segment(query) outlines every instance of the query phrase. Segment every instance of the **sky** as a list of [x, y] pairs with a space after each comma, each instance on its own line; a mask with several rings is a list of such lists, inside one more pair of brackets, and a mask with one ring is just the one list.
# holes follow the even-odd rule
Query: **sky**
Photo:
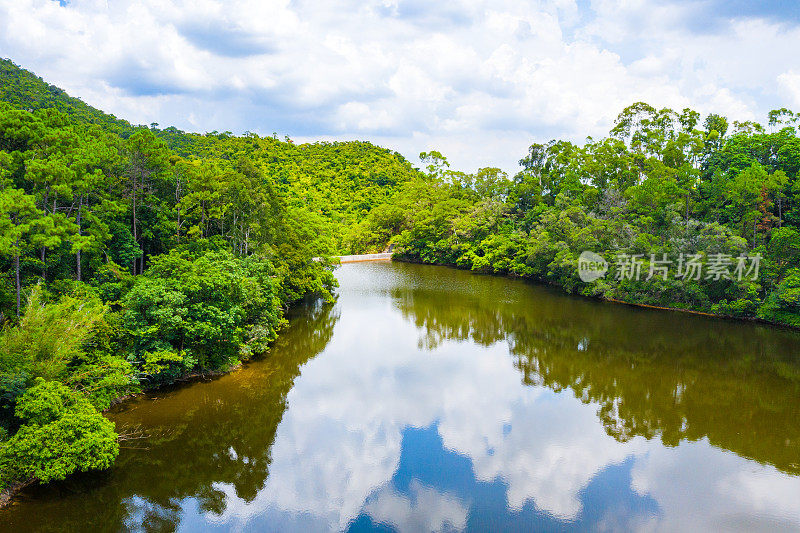
[[193, 1], [0, 0], [0, 54], [94, 106], [137, 124], [172, 125], [191, 132], [224, 131], [287, 135], [296, 141], [364, 139], [397, 150], [417, 165], [419, 152], [435, 149], [446, 155], [455, 169], [469, 171], [492, 165], [514, 173], [529, 144], [557, 138], [579, 142], [606, 135], [618, 113], [629, 104], [643, 100], [655, 106], [721, 113], [735, 120], [764, 120], [768, 111], [779, 107], [800, 108], [800, 2], [789, 0], [553, 0], [549, 1], [467, 0], [345, 0], [337, 1], [279, 0]]
[[[390, 524], [399, 532], [462, 530], [475, 512], [488, 514], [490, 525], [476, 530], [528, 530], [577, 531], [790, 531], [800, 523], [800, 478], [710, 444], [703, 434], [711, 429], [698, 418], [689, 416], [696, 438], [668, 447], [659, 439], [636, 436], [622, 443], [609, 434], [598, 416], [600, 405], [566, 387], [558, 393], [545, 386], [523, 386], [517, 361], [536, 352], [538, 338], [543, 345], [554, 342], [550, 336], [525, 335], [526, 320], [514, 321], [520, 343], [499, 314], [482, 307], [481, 289], [453, 278], [438, 278], [434, 288], [424, 276], [384, 264], [350, 264], [337, 271], [340, 311], [331, 339], [320, 354], [306, 362], [286, 398], [286, 407], [270, 449], [269, 474], [265, 486], [249, 499], [237, 495], [236, 483], [213, 483], [225, 496], [225, 510], [217, 516], [207, 512], [202, 518], [223, 531], [321, 531], [346, 529], [358, 516], [369, 515], [375, 524]], [[443, 292], [465, 294], [458, 322], [428, 306]], [[581, 341], [594, 345], [590, 327], [571, 337], [580, 327], [557, 334], [563, 354]], [[533, 295], [510, 288], [499, 305], [507, 306]], [[184, 509], [183, 529], [192, 530], [192, 515], [203, 511]], [[607, 476], [617, 466], [627, 469], [622, 479]], [[530, 511], [533, 507], [551, 521], [536, 522]], [[591, 376], [575, 387], [584, 393], [591, 388]], [[233, 458], [252, 451], [246, 447], [228, 452]], [[610, 339], [606, 348], [615, 353], [620, 347]], [[597, 500], [591, 493], [604, 494], [609, 500]], [[207, 522], [193, 527], [212, 530]], [[425, 342], [432, 337], [438, 341], [434, 347]], [[624, 508], [637, 498], [641, 505]], [[604, 389], [606, 400], [616, 392]]]

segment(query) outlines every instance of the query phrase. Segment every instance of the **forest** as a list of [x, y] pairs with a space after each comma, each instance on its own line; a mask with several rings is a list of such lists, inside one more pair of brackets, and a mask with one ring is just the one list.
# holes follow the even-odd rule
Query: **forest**
[[[436, 151], [419, 154], [425, 166], [424, 179], [403, 184], [391, 203], [376, 207], [348, 233], [348, 241], [355, 249], [380, 249], [389, 241], [396, 245], [398, 259], [448, 265], [480, 272], [521, 277], [559, 286], [569, 293], [610, 300], [765, 321], [800, 327], [800, 180], [800, 140], [797, 135], [800, 116], [784, 108], [769, 113], [767, 124], [731, 122], [715, 113], [703, 118], [693, 110], [658, 109], [638, 102], [621, 111], [608, 137], [588, 140], [581, 146], [561, 140], [533, 144], [519, 163], [522, 169], [513, 177], [494, 167], [468, 174], [450, 169], [446, 157]], [[579, 278], [579, 256], [584, 250], [599, 254], [615, 271], [588, 284]], [[630, 275], [631, 258], [635, 258], [638, 276]], [[696, 267], [687, 275], [691, 261]]]
[[[135, 126], [91, 107], [4, 59], [0, 64], [0, 306], [0, 490], [28, 482], [63, 479], [74, 472], [109, 468], [126, 438], [101, 413], [117, 401], [147, 389], [193, 376], [225, 371], [266, 352], [280, 333], [288, 307], [306, 298], [335, 298], [334, 255], [381, 251], [394, 244], [396, 259], [459, 267], [481, 273], [514, 276], [558, 286], [570, 294], [800, 326], [800, 163], [799, 116], [786, 108], [769, 113], [765, 125], [636, 103], [622, 111], [608, 137], [579, 144], [561, 140], [532, 144], [513, 177], [495, 167], [468, 173], [451, 169], [445, 156], [437, 151], [422, 152], [420, 170], [400, 154], [365, 142], [325, 142], [297, 144], [287, 137], [213, 132], [199, 135], [157, 125]], [[589, 249], [613, 265], [621, 255], [638, 258], [645, 277], [611, 275], [586, 283], [578, 277], [579, 255]], [[654, 264], [662, 257], [689, 257], [718, 274], [686, 278], [672, 264], [652, 275]], [[760, 268], [744, 277], [732, 276], [737, 258], [760, 257]]]
[[296, 146], [290, 140], [228, 133], [197, 135], [155, 126], [133, 126], [90, 107], [6, 60], [0, 67], [0, 321], [0, 489], [33, 480], [45, 482], [64, 478], [73, 472], [107, 468], [114, 462], [123, 436], [100, 413], [123, 397], [195, 375], [227, 371], [252, 357], [266, 353], [284, 323], [290, 305], [307, 298], [333, 299], [333, 255], [341, 247], [347, 228], [417, 172], [400, 155], [365, 143], [324, 143]]

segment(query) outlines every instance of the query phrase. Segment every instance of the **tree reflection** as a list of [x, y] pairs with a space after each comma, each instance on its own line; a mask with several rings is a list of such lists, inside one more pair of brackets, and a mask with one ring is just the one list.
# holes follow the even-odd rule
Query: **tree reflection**
[[[348, 477], [364, 476], [389, 453], [368, 454], [353, 469], [353, 451], [387, 446], [381, 433], [394, 426], [402, 428], [410, 411], [415, 421], [430, 424], [443, 411], [432, 407], [442, 399], [438, 394], [422, 394], [439, 376], [424, 381], [419, 373], [434, 372], [427, 357], [402, 357], [353, 377], [353, 366], [381, 355], [380, 347], [400, 350], [398, 338], [407, 339], [407, 330], [391, 333], [380, 329], [397, 321], [395, 313], [371, 316], [373, 309], [384, 309], [387, 290], [395, 307], [420, 333], [420, 346], [431, 349], [450, 341], [467, 341], [483, 346], [506, 344], [523, 383], [571, 393], [595, 407], [606, 432], [622, 443], [636, 436], [658, 438], [670, 447], [686, 440], [708, 439], [712, 444], [793, 474], [800, 474], [800, 370], [796, 354], [800, 336], [795, 332], [671, 313], [649, 311], [564, 296], [558, 292], [517, 281], [431, 267], [394, 265], [383, 270], [376, 266], [371, 276], [353, 271], [340, 302], [368, 302], [339, 324], [343, 341], [336, 349], [369, 350], [366, 358], [355, 357], [340, 373], [331, 367], [343, 359], [315, 369], [331, 379], [298, 382], [298, 393], [306, 389], [285, 419], [275, 451], [276, 433], [288, 407], [287, 398], [303, 365], [327, 347], [339, 317], [339, 307], [315, 305], [300, 311], [266, 359], [213, 382], [180, 387], [156, 401], [139, 398], [112, 415], [121, 430], [141, 424], [152, 436], [124, 451], [112, 471], [70, 478], [68, 482], [26, 491], [23, 504], [0, 512], [0, 530], [142, 530], [207, 529], [222, 514], [247, 519], [251, 510], [265, 523], [282, 523], [302, 530], [306, 524], [329, 525], [325, 504], [306, 514], [294, 512], [310, 501], [325, 503], [340, 496], [336, 490], [352, 487]], [[473, 404], [441, 420], [457, 450], [496, 479], [489, 457], [507, 460], [510, 456], [484, 454], [478, 433], [452, 431], [479, 425]], [[442, 350], [435, 372], [456, 372], [448, 392], [469, 376], [469, 397], [473, 397], [487, 378], [457, 350]], [[569, 477], [560, 494], [575, 494], [589, 483], [603, 461], [586, 461], [586, 474]], [[359, 410], [363, 399], [386, 404], [364, 416], [343, 417], [326, 426], [334, 401], [339, 409]], [[285, 511], [256, 496], [273, 490], [297, 501]], [[267, 482], [273, 455], [288, 450], [303, 463], [275, 459], [272, 484]], [[430, 446], [418, 446], [420, 470], [439, 463], [429, 461]], [[346, 434], [356, 446], [367, 432], [371, 437], [362, 448], [335, 440]], [[553, 403], [545, 421], [569, 416]], [[321, 430], [308, 433], [302, 446], [291, 440], [317, 423]], [[530, 451], [536, 443], [526, 438], [507, 445]], [[374, 344], [358, 342], [362, 328], [377, 327], [368, 338]], [[504, 366], [497, 375], [508, 378], [513, 386], [514, 371]], [[514, 470], [532, 479], [520, 462], [509, 461]], [[486, 402], [484, 411], [490, 418], [499, 403]], [[543, 446], [560, 444], [561, 434], [556, 432]], [[577, 445], [559, 456], [574, 461]], [[372, 394], [350, 394], [355, 383]], [[578, 442], [584, 450], [591, 447], [595, 436]], [[522, 412], [514, 421], [527, 420], [535, 410]], [[530, 454], [530, 464], [540, 465], [542, 455]], [[325, 466], [338, 470], [325, 480]], [[398, 394], [402, 386], [410, 386], [412, 394]], [[362, 290], [360, 276], [373, 285]], [[253, 502], [252, 509], [240, 509], [240, 504]], [[384, 389], [376, 382], [388, 375]]]
[[757, 325], [674, 313], [653, 311], [563, 296], [549, 289], [513, 281], [458, 272], [434, 289], [409, 282], [410, 290], [396, 289], [392, 295], [398, 309], [421, 330], [420, 345], [435, 347], [446, 340], [470, 340], [483, 346], [505, 340], [526, 385], [545, 386], [555, 391], [570, 389], [582, 402], [598, 404], [597, 413], [608, 434], [623, 442], [635, 436], [659, 437], [665, 445], [674, 446], [684, 440], [708, 439], [712, 444], [796, 475], [800, 472], [800, 364], [797, 357], [800, 337], [796, 332]]
[[[148, 531], [173, 530], [180, 521], [186, 498], [194, 499], [200, 510], [219, 515], [226, 509], [226, 497], [219, 484], [232, 485], [238, 497], [249, 503], [264, 486], [269, 474], [270, 452], [278, 426], [287, 407], [287, 396], [302, 365], [320, 353], [329, 342], [339, 315], [336, 306], [314, 303], [296, 311], [290, 327], [284, 331], [266, 360], [209, 383], [200, 383], [179, 388], [162, 400], [140, 399], [127, 404], [112, 416], [121, 432], [130, 426], [146, 426], [151, 437], [123, 451], [111, 472], [73, 477], [63, 483], [30, 489], [22, 497], [26, 502], [24, 516], [12, 508], [0, 515], [0, 524], [16, 530], [119, 530], [140, 529]], [[80, 517], [80, 522], [52, 521], [53, 517]]]

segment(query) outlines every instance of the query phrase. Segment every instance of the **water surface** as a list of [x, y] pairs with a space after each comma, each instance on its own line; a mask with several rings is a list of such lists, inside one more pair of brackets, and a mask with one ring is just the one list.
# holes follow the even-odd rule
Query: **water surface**
[[144, 431], [150, 438], [127, 442], [113, 470], [27, 491], [0, 515], [0, 528], [8, 530], [285, 531], [633, 530], [696, 531], [800, 531], [800, 338], [796, 332], [752, 324], [634, 308], [571, 297], [520, 281], [476, 275], [446, 268], [392, 263], [360, 263], [339, 268], [340, 296], [335, 305], [310, 305], [298, 311], [269, 356], [227, 376], [158, 393], [129, 402], [110, 415], [121, 432]]

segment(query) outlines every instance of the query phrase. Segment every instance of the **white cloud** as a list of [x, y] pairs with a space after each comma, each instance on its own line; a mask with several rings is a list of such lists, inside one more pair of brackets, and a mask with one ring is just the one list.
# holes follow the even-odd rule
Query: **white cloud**
[[[710, 445], [706, 440], [665, 447], [657, 437], [648, 441], [639, 436], [623, 444], [607, 434], [597, 418], [597, 405], [580, 401], [567, 390], [557, 394], [546, 388], [523, 386], [505, 341], [482, 347], [468, 341], [445, 341], [434, 350], [419, 350], [417, 338], [424, 333], [392, 306], [389, 295], [402, 271], [383, 266], [349, 265], [336, 272], [342, 285], [339, 303], [344, 311], [324, 352], [305, 365], [287, 398], [288, 406], [275, 436], [266, 486], [248, 503], [237, 497], [232, 486], [217, 485], [226, 495], [226, 510], [219, 516], [207, 517], [229, 529], [253, 529], [277, 516], [310, 520], [318, 530], [343, 529], [363, 512], [377, 523], [392, 524], [402, 531], [463, 529], [472, 503], [469, 495], [451, 493], [411, 478], [407, 493], [401, 495], [390, 482], [400, 466], [404, 429], [436, 427], [446, 450], [469, 459], [476, 480], [489, 483], [499, 479], [505, 484], [508, 509], [519, 511], [527, 501], [559, 520], [575, 520], [584, 511], [581, 493], [606, 468], [632, 459], [631, 490], [654, 501], [658, 509], [653, 516], [616, 516], [611, 508], [603, 518], [615, 529], [616, 520], [628, 520], [625, 527], [654, 531], [706, 531], [735, 530], [738, 524], [752, 530], [800, 527], [800, 479]], [[415, 278], [408, 276], [400, 286], [411, 287]], [[622, 502], [626, 494], [615, 495]]]
[[435, 531], [462, 530], [466, 527], [468, 510], [458, 499], [450, 495], [440, 493], [413, 480], [409, 486], [410, 497], [392, 491], [388, 486], [380, 490], [374, 500], [367, 503], [364, 510], [376, 523], [392, 524], [399, 533], [411, 533], [423, 531]]
[[641, 98], [657, 106], [692, 106], [703, 112], [722, 112], [736, 119], [762, 119], [770, 108], [798, 104], [796, 74], [800, 60], [794, 52], [800, 35], [793, 18], [777, 24], [774, 16], [735, 16], [725, 7], [703, 27], [697, 15], [708, 2], [631, 0], [622, 3], [598, 0], [581, 9], [573, 0], [519, 2], [478, 0], [441, 5], [411, 0], [325, 3], [242, 0], [233, 3], [145, 0], [135, 3], [76, 0], [64, 7], [50, 0], [1, 0], [0, 5], [0, 53], [98, 107], [138, 123], [159, 122], [193, 130], [280, 132], [298, 138], [364, 138], [386, 144], [415, 161], [418, 152], [435, 146], [447, 153], [457, 169], [492, 165], [514, 170], [528, 143], [561, 136], [578, 141], [607, 133], [617, 111]]
[[770, 466], [764, 466], [712, 446], [704, 439], [698, 442], [686, 442], [675, 448], [654, 447], [634, 465], [632, 473], [632, 486], [642, 494], [648, 494], [658, 502], [661, 512], [661, 518], [657, 528], [662, 531], [788, 531], [800, 529], [800, 478], [787, 476]]
[[800, 107], [800, 74], [794, 71], [789, 71], [778, 75], [778, 84], [782, 91], [786, 96], [788, 101], [795, 106]]

